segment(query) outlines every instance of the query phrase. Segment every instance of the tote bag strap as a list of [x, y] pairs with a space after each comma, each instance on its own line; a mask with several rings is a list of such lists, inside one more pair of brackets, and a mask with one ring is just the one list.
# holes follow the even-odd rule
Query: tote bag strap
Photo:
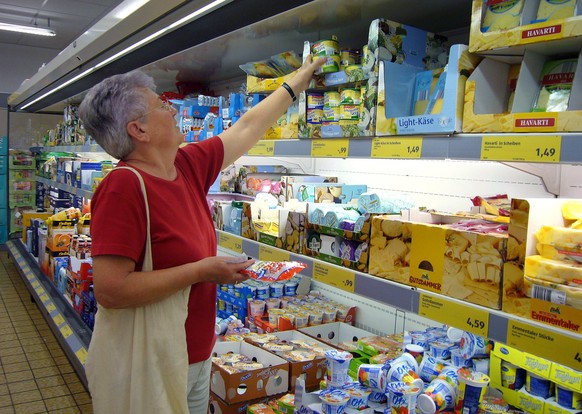
[[113, 171], [121, 169], [132, 171], [137, 177], [140, 183], [141, 190], [144, 198], [145, 203], [146, 219], [146, 232], [147, 232], [145, 249], [144, 260], [142, 267], [142, 271], [149, 271], [153, 270], [153, 265], [151, 245], [150, 223], [150, 219], [149, 206], [146, 188], [143, 178], [139, 172], [135, 169], [131, 167], [127, 166], [117, 166]]

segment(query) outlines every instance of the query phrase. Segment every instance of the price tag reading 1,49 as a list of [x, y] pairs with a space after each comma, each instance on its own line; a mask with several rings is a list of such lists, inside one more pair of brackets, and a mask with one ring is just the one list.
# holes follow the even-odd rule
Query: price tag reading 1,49
[[311, 157], [334, 157], [343, 158], [348, 157], [349, 149], [349, 139], [317, 139], [312, 141], [311, 152]]
[[231, 234], [225, 233], [219, 233], [219, 245], [224, 248], [238, 253], [242, 253], [242, 240], [238, 237]]
[[400, 158], [417, 159], [421, 157], [423, 140], [419, 137], [403, 137], [399, 138], [374, 138], [372, 142], [371, 157], [374, 158]]
[[343, 269], [318, 262], [314, 262], [313, 267], [313, 278], [316, 280], [349, 292], [354, 294], [355, 280], [355, 276], [354, 272], [346, 269]]
[[457, 328], [465, 330], [484, 337], [488, 336], [488, 329], [489, 315], [487, 311], [471, 307], [428, 294], [420, 294], [419, 314], [433, 320], [438, 321]]
[[559, 162], [561, 158], [561, 136], [482, 136], [481, 160], [506, 161], [520, 161], [546, 163], [552, 163]]
[[274, 156], [274, 151], [275, 144], [273, 141], [265, 140], [261, 140], [254, 145], [248, 152], [248, 155], [257, 156]]

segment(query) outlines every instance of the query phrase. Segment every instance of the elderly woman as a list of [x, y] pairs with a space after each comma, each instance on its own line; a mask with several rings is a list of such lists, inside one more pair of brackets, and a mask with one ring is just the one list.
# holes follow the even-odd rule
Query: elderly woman
[[[239, 271], [250, 265], [252, 261], [234, 263], [216, 255], [216, 237], [206, 199], [207, 192], [221, 170], [248, 151], [289, 106], [298, 94], [307, 88], [315, 70], [324, 62], [309, 58], [293, 78], [248, 112], [236, 123], [218, 136], [180, 148], [184, 140], [175, 122], [176, 110], [157, 96], [152, 79], [138, 71], [110, 77], [92, 88], [81, 105], [79, 113], [86, 130], [108, 154], [120, 160], [118, 167], [108, 174], [96, 191], [92, 200], [92, 220], [91, 224], [94, 288], [99, 307], [86, 367], [95, 413], [204, 413], [208, 406], [211, 351], [215, 341], [216, 284], [235, 284], [246, 279]], [[151, 245], [151, 265], [147, 265], [150, 254], [146, 248]]]

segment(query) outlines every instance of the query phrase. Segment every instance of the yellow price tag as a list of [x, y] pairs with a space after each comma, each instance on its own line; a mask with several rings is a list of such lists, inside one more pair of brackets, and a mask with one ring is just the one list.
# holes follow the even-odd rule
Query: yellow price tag
[[44, 292], [44, 288], [41, 286], [37, 286], [39, 287], [35, 288], [35, 291], [39, 296], [43, 294]]
[[409, 137], [404, 138], [374, 138], [372, 141], [371, 158], [404, 158], [417, 159], [421, 157], [423, 140], [421, 137]]
[[318, 139], [312, 140], [311, 153], [311, 157], [339, 157], [341, 158], [348, 157], [349, 149], [349, 139]]
[[227, 233], [219, 233], [219, 245], [224, 248], [238, 253], [242, 253], [242, 239], [234, 235]]
[[56, 308], [56, 306], [52, 303], [51, 303], [46, 306], [46, 311], [47, 309], [48, 313], [52, 313]]
[[259, 259], [263, 261], [290, 261], [290, 256], [289, 252], [279, 249], [267, 246], [259, 245]]
[[38, 280], [36, 280], [32, 282], [31, 285], [34, 288], [36, 288], [40, 286], [40, 284]]
[[430, 319], [465, 330], [484, 337], [488, 337], [488, 331], [489, 313], [485, 310], [473, 308], [442, 298], [427, 294], [422, 293], [420, 296], [419, 311], [419, 315], [424, 316]]
[[45, 293], [43, 293], [43, 294], [39, 296], [39, 298], [43, 304], [44, 303], [47, 302], [49, 299], [48, 295]]
[[82, 347], [77, 351], [75, 353], [80, 362], [84, 365], [86, 361], [88, 353], [86, 349], [83, 347]]
[[273, 156], [274, 152], [275, 142], [267, 140], [262, 140], [258, 142], [248, 151], [248, 155], [255, 156]]
[[60, 328], [61, 333], [65, 339], [71, 336], [73, 333], [69, 325], [67, 324], [66, 324]]
[[59, 313], [53, 317], [53, 320], [57, 326], [59, 326], [65, 322], [63, 316]]
[[506, 344], [537, 356], [542, 357], [574, 369], [578, 371], [582, 371], [582, 351], [580, 345], [580, 339], [558, 333], [536, 326], [516, 321], [508, 321]]
[[561, 136], [482, 136], [481, 157], [482, 160], [509, 161], [519, 161], [549, 163], [555, 163], [560, 161], [561, 155]]
[[354, 294], [355, 282], [355, 275], [353, 271], [330, 266], [324, 263], [314, 262], [313, 267], [313, 278], [316, 280], [330, 285]]

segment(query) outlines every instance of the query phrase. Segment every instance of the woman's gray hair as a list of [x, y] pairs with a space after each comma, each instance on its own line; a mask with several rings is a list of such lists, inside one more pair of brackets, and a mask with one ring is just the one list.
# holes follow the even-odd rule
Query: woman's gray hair
[[134, 149], [133, 139], [127, 133], [127, 124], [131, 121], [137, 119], [149, 109], [144, 93], [140, 89], [146, 88], [155, 91], [155, 83], [151, 77], [139, 71], [132, 71], [127, 73], [109, 77], [90, 89], [79, 108], [79, 116], [88, 134], [112, 157], [122, 160], [126, 158]]

